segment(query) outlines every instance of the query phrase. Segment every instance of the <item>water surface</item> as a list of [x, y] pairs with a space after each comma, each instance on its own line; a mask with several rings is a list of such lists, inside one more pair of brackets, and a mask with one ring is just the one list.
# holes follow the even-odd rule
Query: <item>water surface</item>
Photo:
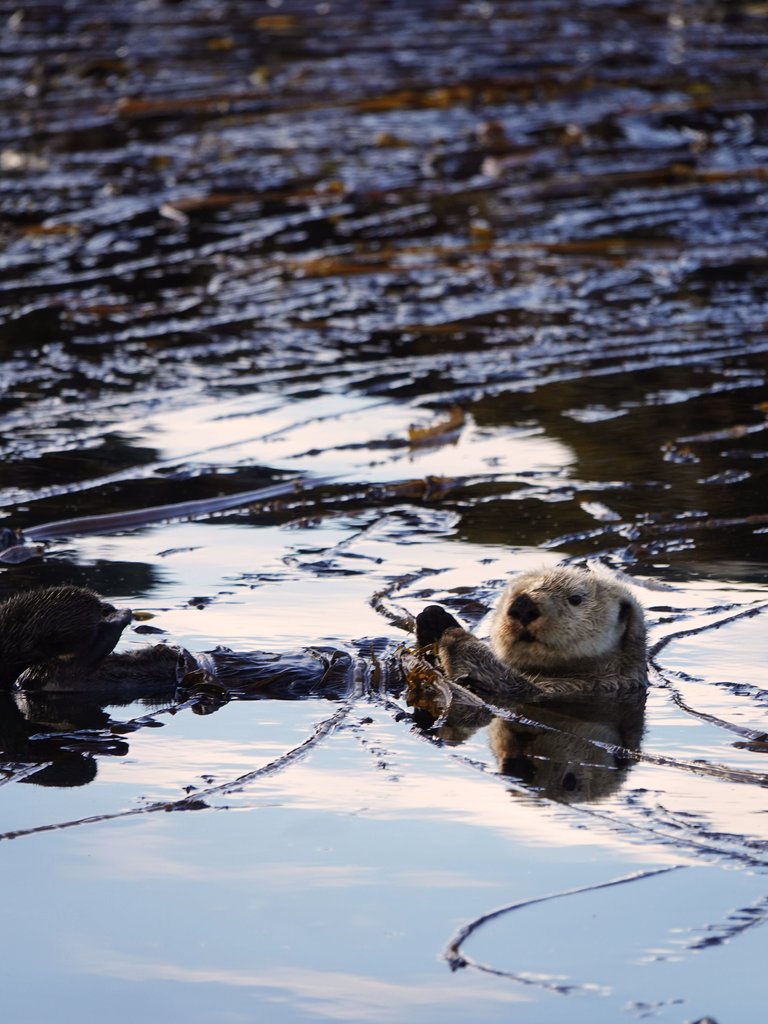
[[[4, 710], [0, 805], [5, 908], [4, 991], [8, 1019], [37, 1024], [65, 1011], [87, 1022], [147, 1016], [213, 1021], [569, 1021], [752, 1019], [766, 1003], [763, 947], [766, 894], [764, 618], [768, 602], [766, 239], [766, 10], [754, 3], [245, 3], [33, 3], [1, 4], [0, 255], [0, 525], [25, 532], [34, 558], [1, 563], [0, 594], [61, 580], [82, 583], [153, 617], [137, 621], [121, 643], [126, 651], [163, 639], [195, 650], [296, 652], [314, 645], [352, 652], [364, 667], [352, 692], [299, 700], [235, 699], [207, 716], [175, 703], [65, 707], [20, 699]], [[549, 719], [523, 776], [501, 774], [487, 728], [456, 741], [422, 729], [401, 692], [378, 687], [374, 657], [409, 638], [398, 617], [438, 600], [478, 629], [510, 571], [591, 558], [632, 577], [651, 624], [652, 684], [644, 717], [632, 725], [634, 757], [616, 762], [610, 737]], [[302, 488], [204, 515], [149, 515], [142, 526], [89, 529], [87, 517], [248, 492], [295, 479]], [[43, 525], [73, 517], [80, 525], [53, 533]]]

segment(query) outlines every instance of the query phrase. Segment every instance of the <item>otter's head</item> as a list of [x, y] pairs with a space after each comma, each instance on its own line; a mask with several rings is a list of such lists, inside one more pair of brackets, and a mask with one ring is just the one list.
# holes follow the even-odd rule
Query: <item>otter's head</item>
[[9, 686], [24, 669], [36, 665], [65, 662], [73, 669], [88, 672], [112, 651], [122, 631], [132, 618], [130, 610], [118, 610], [89, 590], [73, 586], [58, 586], [29, 591], [15, 596], [0, 604], [0, 682]]
[[580, 568], [558, 567], [552, 570], [525, 573], [512, 580], [494, 613], [491, 636], [496, 655], [509, 666], [530, 674], [588, 669], [610, 658], [627, 655], [636, 657], [645, 644], [645, 629], [642, 609], [627, 587], [608, 573]]

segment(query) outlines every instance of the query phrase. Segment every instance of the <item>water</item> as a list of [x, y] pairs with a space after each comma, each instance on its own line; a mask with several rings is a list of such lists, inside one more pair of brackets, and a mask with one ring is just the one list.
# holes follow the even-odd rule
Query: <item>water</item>
[[[362, 685], [349, 697], [233, 700], [206, 716], [175, 705], [3, 702], [0, 809], [5, 914], [4, 995], [8, 1020], [37, 1024], [65, 1011], [82, 1019], [280, 1020], [519, 1021], [752, 1019], [764, 1005], [765, 821], [766, 407], [766, 16], [760, 5], [735, 3], [251, 4], [0, 4], [2, 252], [0, 256], [0, 525], [24, 531], [41, 550], [26, 561], [1, 563], [0, 595], [42, 583], [79, 582], [150, 616], [123, 637], [125, 651], [162, 639], [195, 650], [296, 652], [315, 645], [372, 654], [408, 639], [394, 618], [437, 600], [478, 628], [509, 572], [566, 560], [599, 559], [634, 578], [651, 630], [652, 688], [641, 720], [582, 726], [549, 718], [538, 733], [533, 777], [503, 776], [491, 745], [497, 724], [448, 743], [418, 728], [402, 693]], [[89, 529], [87, 517], [247, 492], [296, 478], [304, 489], [194, 517], [152, 515], [133, 528]], [[79, 526], [49, 539], [40, 524], [77, 517]], [[634, 760], [616, 762], [614, 742], [637, 748]]]

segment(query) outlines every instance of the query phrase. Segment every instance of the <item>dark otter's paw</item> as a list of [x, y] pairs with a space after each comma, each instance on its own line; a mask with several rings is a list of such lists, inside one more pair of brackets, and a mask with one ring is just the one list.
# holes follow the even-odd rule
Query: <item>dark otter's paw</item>
[[417, 642], [420, 647], [424, 647], [438, 641], [446, 630], [453, 628], [461, 628], [455, 618], [438, 605], [431, 605], [418, 614], [416, 621], [416, 630]]

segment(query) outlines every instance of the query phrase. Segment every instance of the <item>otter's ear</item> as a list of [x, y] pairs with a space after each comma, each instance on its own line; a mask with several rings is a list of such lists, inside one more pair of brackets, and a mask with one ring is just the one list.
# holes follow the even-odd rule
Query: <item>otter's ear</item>
[[622, 641], [624, 644], [626, 642], [632, 629], [635, 617], [634, 607], [631, 601], [625, 600], [620, 600], [619, 607], [618, 621], [623, 624]]

